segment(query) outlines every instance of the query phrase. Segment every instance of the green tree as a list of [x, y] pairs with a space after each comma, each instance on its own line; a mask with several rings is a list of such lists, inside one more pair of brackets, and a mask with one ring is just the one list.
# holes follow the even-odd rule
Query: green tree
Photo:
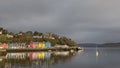
[[3, 29], [4, 28], [0, 27], [0, 31], [3, 31]]
[[5, 34], [9, 33], [8, 32], [7, 30], [3, 29], [2, 33]]
[[35, 36], [39, 35], [39, 32], [35, 31], [33, 35]]

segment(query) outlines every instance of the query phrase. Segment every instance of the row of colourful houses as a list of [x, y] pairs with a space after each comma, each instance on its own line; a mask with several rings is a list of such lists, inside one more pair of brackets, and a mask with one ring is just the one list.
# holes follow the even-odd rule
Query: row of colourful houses
[[4, 44], [0, 44], [0, 49], [5, 49], [9, 48], [12, 49], [25, 48], [27, 47], [26, 43], [13, 43], [9, 44], [3, 43]]
[[[14, 49], [18, 49], [31, 48], [48, 48], [52, 47], [51, 43], [49, 42], [32, 42], [32, 40], [29, 44], [28, 46], [26, 43], [15, 43], [5, 44], [7, 43], [0, 44], [0, 49], [7, 49], [5, 48]], [[69, 48], [69, 46], [67, 45], [55, 45], [54, 48]]]
[[10, 43], [9, 45], [8, 43], [8, 48], [13, 49], [18, 49], [23, 48], [27, 48], [27, 47], [26, 43]]
[[49, 42], [32, 42], [32, 40], [28, 46], [26, 43], [15, 43], [5, 44], [7, 43], [0, 44], [0, 49], [5, 49], [3, 48], [7, 49], [5, 48], [14, 49], [18, 49], [22, 48], [20, 49], [25, 48], [50, 48], [51, 47], [51, 43]]
[[49, 42], [32, 42], [31, 40], [29, 47], [32, 48], [50, 48], [51, 47], [51, 43]]

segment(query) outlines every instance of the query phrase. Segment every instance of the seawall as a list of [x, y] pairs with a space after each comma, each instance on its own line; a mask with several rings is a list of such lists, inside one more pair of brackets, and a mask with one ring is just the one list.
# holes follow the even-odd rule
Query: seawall
[[76, 51], [84, 49], [82, 48], [75, 47], [72, 47], [68, 48], [36, 48], [32, 49], [34, 48], [30, 48], [18, 49], [0, 49], [0, 52], [25, 52], [38, 51], [68, 51], [72, 50]]

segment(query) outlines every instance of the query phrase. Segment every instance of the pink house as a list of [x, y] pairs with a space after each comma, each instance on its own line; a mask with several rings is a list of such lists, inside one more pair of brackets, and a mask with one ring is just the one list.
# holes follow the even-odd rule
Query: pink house
[[37, 48], [38, 44], [39, 43], [33, 43], [31, 40], [30, 44], [30, 48]]
[[0, 48], [8, 48], [8, 44], [4, 43], [5, 44], [0, 44]]

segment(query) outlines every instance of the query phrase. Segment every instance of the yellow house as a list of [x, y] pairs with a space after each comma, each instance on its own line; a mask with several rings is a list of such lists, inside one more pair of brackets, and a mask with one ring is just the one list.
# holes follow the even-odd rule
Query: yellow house
[[42, 48], [42, 43], [39, 43], [38, 46], [38, 48]]
[[39, 43], [38, 48], [45, 48], [45, 43]]
[[42, 48], [45, 48], [45, 43], [43, 43]]

